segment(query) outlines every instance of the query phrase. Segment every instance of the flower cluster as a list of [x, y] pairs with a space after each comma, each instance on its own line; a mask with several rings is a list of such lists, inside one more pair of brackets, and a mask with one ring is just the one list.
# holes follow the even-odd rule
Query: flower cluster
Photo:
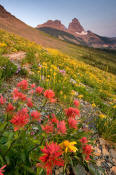
[[[54, 115], [53, 113], [51, 118], [48, 116], [47, 115], [48, 121], [45, 125], [41, 125], [43, 132], [44, 130], [47, 134], [49, 133], [64, 134], [66, 134], [67, 129], [66, 125], [68, 125], [69, 128], [73, 129], [77, 129], [77, 123], [78, 125], [77, 121], [76, 116], [79, 116], [79, 110], [77, 108], [73, 108], [71, 107], [67, 109], [65, 109], [65, 113], [67, 117], [67, 118], [66, 122], [65, 120], [61, 120], [59, 121], [57, 117], [56, 118], [55, 113]], [[48, 95], [51, 95], [51, 91], [50, 94]], [[51, 96], [54, 97], [54, 96], [55, 95]], [[49, 92], [48, 90], [47, 93]]]
[[[37, 167], [44, 169], [48, 175], [52, 175], [52, 170], [57, 166], [66, 166], [70, 164], [71, 156], [80, 154], [85, 156], [85, 160], [90, 160], [90, 156], [92, 151], [91, 145], [87, 144], [88, 142], [87, 137], [82, 137], [79, 142], [78, 130], [80, 119], [79, 103], [78, 100], [74, 100], [71, 107], [67, 108], [64, 110], [60, 110], [60, 112], [54, 113], [50, 112], [49, 114], [45, 114], [46, 109], [46, 105], [51, 103], [56, 102], [55, 94], [53, 90], [49, 89], [46, 90], [40, 86], [36, 87], [36, 85], [34, 84], [29, 85], [26, 80], [23, 80], [17, 84], [17, 88], [12, 91], [13, 98], [7, 103], [5, 98], [1, 94], [0, 100], [0, 104], [4, 106], [6, 110], [6, 114], [8, 123], [7, 129], [9, 128], [9, 131], [14, 133], [14, 139], [11, 145], [15, 143], [16, 140], [20, 138], [19, 135], [23, 136], [26, 135], [25, 139], [27, 144], [31, 141], [33, 146], [29, 145], [29, 150], [30, 148], [37, 153], [38, 148], [39, 152], [37, 156]], [[42, 98], [41, 99], [41, 104], [37, 105], [34, 100], [38, 97]], [[3, 175], [4, 170], [5, 166], [0, 169], [0, 175]], [[23, 150], [23, 146], [19, 145], [18, 146]], [[81, 141], [83, 147], [79, 147]], [[41, 156], [40, 149], [43, 154]], [[8, 152], [10, 149], [8, 147]], [[40, 142], [40, 145], [37, 143]], [[31, 158], [28, 159], [31, 160]]]
[[21, 92], [18, 92], [20, 91], [16, 88], [15, 90], [14, 88], [12, 95], [13, 93], [13, 99], [16, 100], [21, 99], [19, 100], [26, 101], [26, 95]]

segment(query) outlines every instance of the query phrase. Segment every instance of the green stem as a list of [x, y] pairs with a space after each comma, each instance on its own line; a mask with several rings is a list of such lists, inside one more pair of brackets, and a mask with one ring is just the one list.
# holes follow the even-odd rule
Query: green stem
[[[21, 138], [21, 134], [18, 138], [13, 140], [10, 146], [6, 152], [5, 152], [3, 156], [5, 157], [7, 153], [8, 153], [15, 142], [20, 138]], [[19, 133], [20, 135], [20, 132]]]
[[0, 138], [4, 132], [5, 128], [6, 129], [8, 125], [8, 122], [4, 127], [2, 132], [0, 134]]
[[44, 138], [43, 137], [40, 143], [41, 144], [38, 144], [31, 149], [30, 148], [29, 153], [38, 147], [43, 143]]
[[8, 149], [4, 154], [4, 158], [6, 155], [10, 150], [13, 144], [15, 143], [16, 139], [14, 140], [13, 141]]

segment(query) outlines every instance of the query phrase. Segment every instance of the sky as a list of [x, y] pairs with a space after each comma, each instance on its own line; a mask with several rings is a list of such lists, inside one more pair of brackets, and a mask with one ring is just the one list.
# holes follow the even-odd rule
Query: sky
[[116, 37], [116, 0], [0, 0], [0, 4], [4, 6], [7, 11], [8, 11], [15, 16], [29, 25], [34, 27], [45, 22], [50, 19], [53, 20], [57, 19], [62, 21], [63, 25], [64, 24], [67, 28], [70, 21], [71, 22], [74, 17], [78, 18], [78, 19], [84, 28], [86, 30], [90, 30], [95, 33], [103, 36]]

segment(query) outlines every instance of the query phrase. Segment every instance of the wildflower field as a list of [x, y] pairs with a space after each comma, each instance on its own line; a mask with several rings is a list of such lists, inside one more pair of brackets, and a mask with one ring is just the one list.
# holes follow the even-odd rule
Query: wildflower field
[[[100, 168], [95, 168], [94, 153], [94, 141], [91, 136], [94, 129], [100, 137], [113, 142], [116, 142], [116, 80], [115, 70], [112, 75], [111, 71], [103, 70], [98, 66], [93, 66], [82, 60], [70, 56], [52, 48], [45, 48], [13, 34], [0, 30], [0, 111], [1, 109], [0, 118], [0, 166], [1, 164], [0, 174], [19, 175], [27, 174], [34, 175], [54, 174], [56, 167], [60, 167], [62, 171], [61, 174], [70, 174], [70, 173], [78, 175], [79, 171], [77, 164], [83, 166], [86, 170], [88, 172], [99, 174], [104, 173]], [[95, 116], [91, 119], [95, 122], [95, 127], [87, 131], [83, 128], [84, 118], [82, 118], [80, 112], [81, 108], [80, 101], [86, 101], [97, 111]], [[1, 88], [4, 83], [12, 76], [20, 76], [24, 78], [11, 90], [8, 98], [5, 98], [4, 89]], [[19, 51], [25, 52], [25, 57], [19, 61], [20, 65], [16, 65], [6, 57], [4, 57], [4, 54], [20, 52]], [[108, 63], [108, 67], [113, 66]], [[28, 71], [24, 68], [28, 67]]]

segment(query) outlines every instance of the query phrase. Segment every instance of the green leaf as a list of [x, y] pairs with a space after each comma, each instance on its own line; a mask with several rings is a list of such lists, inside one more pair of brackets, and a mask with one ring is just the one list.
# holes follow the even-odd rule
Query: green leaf
[[69, 155], [70, 162], [73, 168], [73, 162], [70, 156]]
[[42, 175], [44, 171], [45, 170], [39, 167], [37, 169], [37, 175]]
[[27, 173], [29, 174], [32, 173], [30, 174], [35, 174], [33, 169], [31, 168], [33, 167], [25, 166], [24, 164], [23, 168], [25, 169], [26, 173], [27, 175]]
[[9, 156], [5, 156], [5, 160], [6, 160], [8, 166], [10, 164], [10, 160]]
[[1, 155], [0, 156], [0, 162], [4, 162], [4, 161]]
[[7, 137], [1, 137], [0, 140], [0, 144], [4, 144], [7, 143]]
[[22, 161], [25, 162], [26, 160], [26, 156], [24, 152], [21, 152], [20, 155]]
[[7, 122], [3, 122], [5, 123], [1, 123], [0, 126], [0, 131], [2, 131], [7, 124]]

